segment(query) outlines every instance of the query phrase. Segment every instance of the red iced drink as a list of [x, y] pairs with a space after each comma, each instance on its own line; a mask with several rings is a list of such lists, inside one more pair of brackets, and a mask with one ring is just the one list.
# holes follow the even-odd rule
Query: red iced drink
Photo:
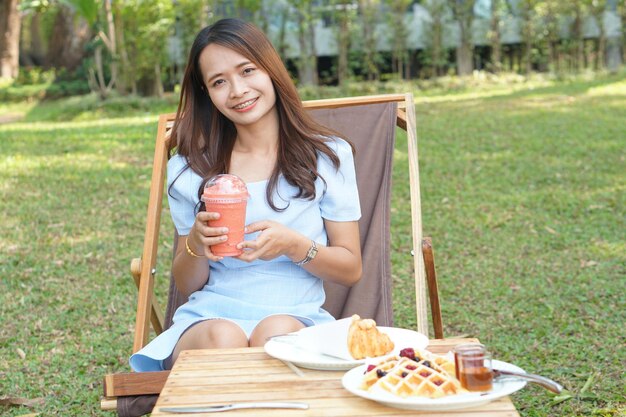
[[244, 252], [235, 246], [244, 240], [244, 234], [247, 200], [249, 196], [245, 183], [238, 176], [227, 174], [222, 174], [211, 178], [206, 184], [203, 193], [202, 200], [205, 204], [207, 212], [216, 212], [220, 214], [220, 218], [216, 220], [211, 220], [207, 223], [212, 227], [227, 227], [229, 230], [227, 236], [227, 241], [211, 246], [211, 250], [214, 255], [223, 256], [237, 256]]

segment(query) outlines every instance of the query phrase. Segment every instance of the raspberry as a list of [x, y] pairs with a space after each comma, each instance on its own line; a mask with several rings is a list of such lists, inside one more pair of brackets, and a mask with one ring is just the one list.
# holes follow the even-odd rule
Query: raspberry
[[413, 348], [405, 348], [400, 351], [400, 357], [406, 357], [410, 359], [415, 359], [415, 352]]
[[369, 372], [376, 368], [376, 366], [372, 364], [371, 364], [369, 365], [368, 366], [366, 372]]

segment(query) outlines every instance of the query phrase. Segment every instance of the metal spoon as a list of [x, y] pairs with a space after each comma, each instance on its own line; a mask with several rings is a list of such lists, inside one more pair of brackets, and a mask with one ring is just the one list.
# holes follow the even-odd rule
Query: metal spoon
[[558, 383], [548, 378], [539, 375], [516, 372], [512, 371], [504, 370], [493, 369], [493, 374], [494, 378], [503, 377], [508, 377], [508, 376], [526, 380], [530, 382], [535, 383], [557, 394], [561, 393], [564, 387]]

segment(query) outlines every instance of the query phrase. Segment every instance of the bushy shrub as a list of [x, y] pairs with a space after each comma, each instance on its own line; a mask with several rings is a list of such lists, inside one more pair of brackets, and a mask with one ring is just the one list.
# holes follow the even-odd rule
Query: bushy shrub
[[43, 99], [55, 99], [59, 98], [85, 94], [90, 92], [90, 88], [86, 79], [83, 74], [77, 72], [70, 73], [62, 69], [57, 70], [53, 69], [47, 70], [37, 67], [25, 69], [21, 69], [17, 79], [11, 82], [0, 84], [0, 100], [10, 102], [42, 100]]
[[85, 94], [90, 92], [90, 88], [86, 80], [73, 80], [69, 81], [59, 81], [55, 82], [48, 87], [45, 93], [45, 99], [51, 99]]
[[29, 68], [24, 68], [20, 69], [17, 79], [15, 80], [15, 84], [20, 85], [30, 85], [47, 84], [52, 83], [55, 79], [57, 75], [55, 69], [46, 70], [40, 67], [31, 67]]
[[0, 86], [0, 101], [10, 102], [29, 101], [44, 99], [48, 84], [24, 85], [18, 85], [14, 83], [4, 86]]

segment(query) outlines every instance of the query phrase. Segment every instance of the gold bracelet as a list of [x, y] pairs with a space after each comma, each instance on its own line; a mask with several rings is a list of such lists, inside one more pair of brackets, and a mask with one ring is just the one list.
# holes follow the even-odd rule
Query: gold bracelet
[[199, 255], [194, 252], [193, 252], [188, 243], [188, 235], [185, 240], [185, 244], [186, 250], [189, 255], [193, 257], [200, 258], [204, 257], [204, 255]]

